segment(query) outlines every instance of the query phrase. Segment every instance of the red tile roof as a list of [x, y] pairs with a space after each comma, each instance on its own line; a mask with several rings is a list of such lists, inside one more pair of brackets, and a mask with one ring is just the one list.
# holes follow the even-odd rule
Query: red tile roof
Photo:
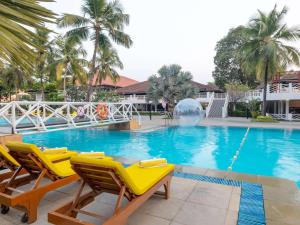
[[[138, 83], [139, 82], [135, 80], [127, 77], [125, 76], [120, 75], [118, 81], [114, 83], [111, 79], [112, 78], [107, 77], [106, 79], [102, 81], [101, 85], [104, 86], [109, 86], [121, 88], [124, 87]], [[99, 84], [98, 82], [96, 85], [96, 76], [95, 74], [93, 81], [93, 86], [98, 86]]]
[[[117, 93], [125, 95], [128, 94], [146, 94], [149, 88], [149, 81], [143, 81], [123, 88], [117, 89]], [[214, 87], [210, 85], [206, 85], [193, 81], [193, 86], [197, 88], [201, 91], [220, 91], [220, 89], [216, 87]]]

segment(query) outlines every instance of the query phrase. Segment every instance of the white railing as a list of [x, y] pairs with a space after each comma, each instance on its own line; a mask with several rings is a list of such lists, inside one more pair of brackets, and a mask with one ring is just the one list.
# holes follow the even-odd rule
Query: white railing
[[209, 114], [214, 98], [214, 94], [216, 93], [213, 93], [210, 98], [209, 103], [206, 109], [206, 119], [209, 115]]
[[214, 93], [213, 97], [214, 95], [214, 99], [225, 99], [227, 95], [227, 93]]
[[280, 120], [295, 121], [300, 121], [300, 114], [295, 114], [290, 113], [286, 114], [269, 114], [275, 119]]
[[105, 118], [99, 118], [97, 107], [99, 103], [95, 102], [40, 102], [18, 101], [0, 104], [0, 130], [6, 127], [10, 127], [12, 129], [12, 133], [25, 132], [27, 133], [39, 131], [48, 131], [71, 128], [75, 128], [93, 126], [110, 124], [131, 121], [133, 112], [137, 113], [139, 125], [140, 123], [140, 115], [133, 104], [115, 103], [100, 103], [106, 105], [107, 111]]
[[226, 94], [225, 102], [223, 107], [222, 108], [222, 118], [226, 118], [228, 115], [228, 110], [229, 96], [230, 95]]
[[[268, 84], [267, 87], [267, 97], [266, 95], [267, 100], [295, 100], [300, 99], [300, 84], [298, 83], [288, 83], [286, 84], [281, 83], [277, 84]], [[245, 96], [247, 100], [255, 99], [262, 100], [263, 98], [263, 90], [251, 90], [253, 91], [248, 91]]]

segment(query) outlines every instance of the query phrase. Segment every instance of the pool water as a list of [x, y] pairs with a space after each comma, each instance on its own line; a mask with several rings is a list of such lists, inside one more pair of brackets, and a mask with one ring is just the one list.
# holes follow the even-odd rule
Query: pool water
[[[176, 164], [224, 170], [228, 169], [237, 150], [246, 132], [247, 128], [222, 127], [200, 127], [176, 127], [158, 130], [145, 133], [140, 132], [118, 131], [110, 131], [103, 129], [89, 128], [91, 129], [75, 129], [28, 135], [24, 135], [23, 141], [43, 146], [52, 147], [67, 147], [70, 149], [84, 152], [93, 151], [104, 151], [107, 155], [120, 156], [133, 159], [149, 159], [155, 157], [162, 157], [167, 158], [168, 162]], [[238, 172], [267, 176], [271, 176], [285, 178], [295, 180], [300, 187], [300, 131], [296, 130], [270, 129], [259, 129], [251, 128], [238, 156], [233, 165], [232, 170]]]

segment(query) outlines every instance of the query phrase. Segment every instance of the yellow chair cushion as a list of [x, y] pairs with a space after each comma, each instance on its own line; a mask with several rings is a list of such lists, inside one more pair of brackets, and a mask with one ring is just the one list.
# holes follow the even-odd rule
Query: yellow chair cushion
[[165, 166], [167, 164], [167, 160], [163, 158], [158, 158], [160, 159], [156, 159], [144, 160], [140, 161], [139, 164], [140, 167], [154, 167]]
[[168, 163], [166, 166], [151, 168], [142, 168], [137, 165], [139, 164], [134, 164], [129, 167], [125, 169], [121, 163], [111, 160], [106, 160], [87, 157], [73, 156], [71, 159], [71, 164], [73, 163], [86, 164], [90, 164], [102, 166], [107, 168], [108, 167], [114, 169], [119, 176], [120, 176], [123, 181], [132, 192], [137, 195], [142, 195], [165, 176], [174, 170], [174, 165]]
[[4, 147], [0, 145], [0, 152], [1, 158], [2, 158], [8, 162], [6, 163], [10, 163], [14, 166], [17, 167], [21, 166], [20, 165], [8, 152]]
[[51, 154], [45, 153], [43, 154], [47, 157], [46, 158], [53, 162], [61, 160], [65, 160], [69, 159], [73, 156], [77, 155], [78, 153], [70, 151], [69, 151], [65, 153], [52, 154], [51, 152]]
[[174, 165], [172, 164], [168, 164], [164, 166], [158, 167], [145, 168], [141, 168], [138, 164], [134, 164], [125, 169], [135, 184], [131, 186], [135, 188], [133, 190], [136, 195], [140, 195], [144, 193], [169, 173], [174, 170]]
[[107, 155], [106, 157], [104, 152], [82, 152], [84, 153], [80, 153], [78, 156], [86, 157], [90, 157], [94, 158], [103, 159], [113, 160], [113, 158], [108, 156]]
[[65, 147], [61, 148], [48, 148], [43, 151], [43, 153], [48, 154], [58, 154], [67, 153], [68, 151], [69, 150]]
[[[72, 175], [76, 173], [71, 169], [71, 165], [69, 161], [70, 160], [66, 160], [55, 164], [50, 161], [42, 152], [36, 145], [32, 144], [16, 142], [8, 142], [6, 145], [10, 151], [22, 152], [31, 153], [35, 154], [40, 160], [44, 166], [48, 169], [53, 173], [59, 177], [64, 177]], [[30, 160], [28, 157], [26, 160]]]

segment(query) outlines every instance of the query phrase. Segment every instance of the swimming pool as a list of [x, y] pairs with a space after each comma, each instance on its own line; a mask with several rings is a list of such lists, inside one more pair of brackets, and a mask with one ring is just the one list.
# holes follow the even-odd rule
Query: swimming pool
[[[169, 162], [177, 164], [216, 169], [227, 170], [246, 132], [247, 128], [222, 127], [174, 127], [145, 133], [124, 131], [111, 131], [95, 128], [66, 130], [28, 135], [24, 135], [23, 141], [36, 144], [41, 146], [56, 147], [61, 147], [65, 146], [71, 149], [85, 152], [88, 151], [104, 151], [108, 155], [121, 156], [134, 159], [149, 159], [155, 157], [162, 157], [167, 158]], [[296, 130], [270, 129], [261, 129], [251, 128], [238, 157], [233, 164], [232, 170], [238, 172], [267, 176], [272, 176], [285, 178], [295, 180], [300, 187], [300, 131]]]

